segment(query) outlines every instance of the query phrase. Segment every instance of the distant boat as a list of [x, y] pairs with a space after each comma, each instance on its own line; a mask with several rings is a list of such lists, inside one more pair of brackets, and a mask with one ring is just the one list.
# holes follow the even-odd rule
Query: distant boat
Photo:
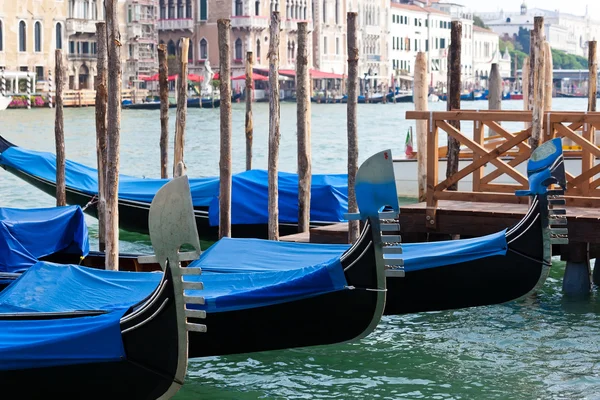
[[0, 111], [7, 109], [10, 104], [12, 100], [12, 96], [8, 96], [0, 95]]
[[[220, 100], [207, 98], [202, 98], [202, 102], [200, 107], [200, 98], [188, 98], [187, 103], [188, 108], [218, 108], [220, 105]], [[129, 101], [124, 101], [122, 104], [122, 108], [125, 109], [150, 110], [160, 109], [160, 101], [154, 101], [142, 103], [138, 103], [134, 104]], [[170, 103], [168, 108], [175, 108], [177, 107], [176, 103]]]

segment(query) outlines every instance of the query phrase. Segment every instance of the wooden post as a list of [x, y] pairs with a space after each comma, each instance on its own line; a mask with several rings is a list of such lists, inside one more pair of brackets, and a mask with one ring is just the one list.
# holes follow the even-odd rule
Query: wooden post
[[[529, 57], [525, 57], [522, 68], [522, 83], [523, 105], [523, 109], [526, 111], [530, 110], [529, 105], [529, 74], [530, 76], [529, 69]], [[526, 122], [525, 126], [526, 130], [531, 124]]]
[[160, 111], [161, 134], [160, 137], [160, 162], [161, 178], [164, 179], [168, 178], [168, 138], [169, 140], [168, 123], [169, 102], [168, 73], [167, 50], [165, 43], [158, 46], [159, 72], [159, 81]]
[[[417, 170], [418, 184], [418, 202], [426, 201], [427, 175], [427, 120], [416, 120], [417, 155], [418, 171]], [[422, 52], [418, 52], [416, 57], [414, 73], [414, 84], [413, 97], [416, 111], [428, 111], [428, 93], [427, 70], [427, 60], [426, 53]]]
[[219, 19], [217, 22], [218, 27], [220, 91], [220, 160], [219, 164], [220, 170], [219, 215], [219, 238], [226, 237], [231, 237], [231, 197], [232, 175], [232, 162], [231, 158], [232, 146], [231, 142], [232, 134], [231, 91], [231, 61], [230, 50], [231, 24], [229, 19]]
[[542, 138], [544, 107], [545, 79], [545, 70], [544, 66], [545, 62], [544, 49], [543, 28], [544, 18], [537, 15], [534, 19], [534, 28], [531, 41], [533, 45], [531, 49], [529, 87], [529, 93], [530, 103], [529, 105], [532, 109], [532, 130], [529, 143], [531, 147], [532, 152], [537, 148]]
[[[348, 213], [354, 213], [358, 212], [355, 188], [356, 176], [358, 169], [358, 145], [357, 122], [358, 82], [358, 69], [359, 53], [357, 33], [358, 29], [357, 12], [347, 12], [347, 43], [348, 65], [348, 84], [347, 117], [348, 151]], [[359, 233], [359, 221], [348, 221], [348, 239], [349, 243], [353, 243], [358, 239]]]
[[107, 158], [106, 187], [106, 251], [105, 255], [106, 269], [118, 270], [119, 264], [119, 218], [118, 201], [119, 167], [120, 162], [119, 158], [122, 85], [120, 49], [121, 45], [117, 9], [117, 0], [105, 0], [106, 13], [108, 48], [108, 97], [107, 120]]
[[[459, 21], [451, 21], [451, 40], [449, 53], [448, 72], [448, 88], [447, 110], [460, 110], [461, 74], [462, 70], [461, 61], [461, 51], [462, 23]], [[460, 142], [448, 134], [447, 155], [447, 163], [446, 178], [450, 177], [458, 171], [460, 146]], [[448, 123], [460, 131], [460, 121], [450, 121]], [[448, 187], [448, 190], [457, 190], [458, 186], [456, 183]]]
[[297, 132], [298, 188], [298, 232], [305, 232], [309, 231], [310, 217], [311, 181], [312, 180], [311, 161], [311, 128], [310, 124], [311, 112], [311, 104], [309, 96], [309, 87], [310, 83], [308, 61], [308, 35], [307, 22], [298, 22], [298, 44], [296, 65], [297, 101]]
[[253, 52], [247, 52], [245, 69], [246, 79], [246, 94], [245, 98], [246, 106], [245, 127], [246, 147], [246, 170], [252, 170], [252, 155], [253, 133], [253, 115], [252, 111], [253, 89]]
[[183, 169], [185, 172], [184, 153], [185, 133], [186, 125], [187, 103], [187, 70], [188, 62], [189, 38], [181, 38], [180, 63], [180, 70], [178, 84], [177, 103], [176, 124], [174, 150], [174, 157], [173, 176], [177, 178], [177, 164], [182, 163]]
[[[489, 80], [488, 108], [490, 110], [501, 110], [502, 94], [502, 81], [497, 63], [492, 63]], [[494, 134], [493, 130], [489, 129], [488, 132], [488, 137]]]
[[545, 67], [545, 75], [544, 79], [545, 85], [545, 99], [544, 108], [546, 112], [551, 111], [552, 107], [553, 86], [553, 62], [552, 58], [551, 47], [548, 41], [544, 41]]
[[279, 55], [280, 33], [280, 12], [274, 11], [271, 16], [270, 28], [269, 57], [269, 80], [271, 91], [269, 106], [269, 143], [268, 166], [268, 236], [269, 240], [279, 240], [278, 213], [278, 163], [280, 136], [280, 110], [279, 87]]
[[589, 41], [589, 49], [588, 60], [589, 74], [588, 83], [589, 81], [588, 98], [588, 106], [587, 110], [590, 112], [596, 111], [597, 93], [597, 75], [598, 71], [597, 58], [597, 41]]
[[56, 161], [56, 206], [66, 206], [66, 195], [65, 166], [66, 162], [65, 157], [64, 129], [63, 102], [64, 72], [62, 50], [58, 49], [55, 52], [55, 65], [56, 87], [55, 131]]
[[107, 47], [106, 26], [106, 22], [97, 22], [96, 27], [97, 53], [97, 74], [95, 82], [96, 94], [95, 104], [96, 122], [96, 136], [97, 158], [98, 180], [98, 200], [97, 207], [99, 239], [99, 247], [100, 251], [105, 251], [105, 241], [106, 219], [105, 215], [106, 201], [106, 187], [105, 183], [106, 179], [107, 153], [107, 117], [108, 87], [107, 78], [108, 74], [107, 61]]

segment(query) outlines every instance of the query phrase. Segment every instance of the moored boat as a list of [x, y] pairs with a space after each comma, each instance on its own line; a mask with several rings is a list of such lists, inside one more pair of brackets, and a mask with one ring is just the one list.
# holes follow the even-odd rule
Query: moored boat
[[6, 110], [10, 104], [12, 100], [12, 96], [1, 95], [0, 93], [0, 111]]

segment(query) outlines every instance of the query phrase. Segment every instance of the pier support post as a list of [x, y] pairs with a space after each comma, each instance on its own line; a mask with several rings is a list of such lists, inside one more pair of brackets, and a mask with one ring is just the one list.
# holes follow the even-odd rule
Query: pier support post
[[[48, 106], [49, 108], [53, 108], [53, 100], [52, 96], [53, 88], [54, 84], [52, 76], [52, 72], [50, 69], [48, 72]], [[1, 89], [0, 92], [1, 94]], [[1, 82], [0, 84], [1, 86]]]
[[[357, 12], [347, 12], [347, 43], [348, 65], [348, 84], [347, 117], [348, 151], [348, 213], [354, 213], [358, 212], [355, 188], [356, 176], [358, 169], [358, 144], [357, 121], [358, 81], [358, 67], [359, 53], [357, 33], [358, 29]], [[359, 221], [348, 221], [348, 239], [349, 243], [353, 243], [358, 239], [359, 233]]]
[[[451, 21], [451, 39], [448, 64], [448, 86], [447, 111], [460, 110], [461, 76], [462, 71], [461, 58], [462, 23], [459, 21]], [[460, 142], [448, 134], [447, 155], [447, 163], [446, 178], [450, 177], [458, 172], [460, 146]], [[456, 120], [447, 122], [459, 131], [460, 129], [460, 121]], [[458, 188], [458, 184], [456, 183], [446, 189], [456, 191]]]
[[[427, 120], [416, 120], [416, 126], [417, 152], [418, 200], [420, 202], [426, 201], [427, 175]], [[426, 53], [422, 52], [418, 52], [416, 57], [414, 73], [414, 83], [413, 98], [415, 107], [415, 111], [428, 111], [428, 94], [427, 71], [427, 60]]]
[[545, 77], [544, 35], [543, 31], [544, 27], [544, 18], [537, 15], [534, 19], [534, 29], [531, 34], [530, 64], [529, 87], [529, 105], [532, 111], [532, 129], [529, 143], [531, 147], [531, 153], [537, 148], [542, 140], [542, 132], [544, 109]]
[[[497, 63], [493, 63], [491, 66], [489, 81], [488, 106], [489, 110], [502, 110], [502, 80]], [[489, 128], [487, 136], [492, 136], [494, 132]]]
[[27, 109], [31, 109], [31, 103], [32, 85], [32, 79], [33, 79], [30, 74], [31, 73], [27, 73], [26, 86], [26, 95]]
[[590, 294], [591, 286], [591, 280], [589, 252], [589, 243], [573, 243], [568, 245], [568, 255], [566, 258], [566, 265], [563, 280], [563, 293], [568, 296], [578, 297], [583, 296], [587, 296]]
[[6, 79], [4, 73], [4, 71], [1, 71], [0, 74], [0, 95], [5, 95], [6, 93]]
[[246, 55], [245, 76], [245, 87], [246, 85], [245, 103], [246, 107], [245, 124], [246, 152], [246, 170], [252, 170], [252, 156], [253, 134], [253, 113], [252, 109], [253, 93], [253, 88], [254, 84], [253, 77], [253, 52], [248, 51]]
[[[180, 59], [180, 69], [178, 85], [176, 124], [174, 150], [174, 156], [173, 177], [178, 177], [177, 173], [181, 173], [185, 174], [184, 152], [187, 106], [187, 79], [189, 42], [189, 38], [181, 38]], [[178, 167], [181, 162], [182, 165]]]
[[160, 109], [160, 119], [161, 131], [159, 143], [160, 143], [160, 168], [161, 178], [164, 179], [168, 178], [168, 148], [169, 132], [168, 128], [169, 112], [169, 102], [168, 73], [167, 50], [165, 43], [158, 46], [159, 72], [159, 87]]
[[269, 81], [271, 92], [269, 106], [269, 142], [268, 165], [268, 240], [279, 240], [278, 211], [278, 162], [280, 138], [280, 121], [279, 66], [280, 23], [280, 12], [274, 11], [271, 16], [270, 27], [269, 58]]
[[597, 57], [597, 41], [588, 41], [589, 48], [588, 61], [589, 72], [588, 81], [588, 106], [587, 111], [592, 112], [596, 111], [597, 93], [597, 76], [598, 72]]
[[98, 201], [97, 205], [99, 240], [99, 250], [104, 251], [106, 246], [105, 242], [106, 220], [105, 214], [106, 202], [106, 187], [105, 182], [106, 178], [107, 154], [107, 113], [108, 91], [107, 47], [106, 26], [106, 22], [97, 22], [96, 27], [97, 53], [97, 74], [95, 82], [96, 95], [95, 102], [96, 130], [96, 144], [97, 158], [98, 180]]
[[[554, 86], [553, 81], [553, 64], [551, 48], [549, 41], [544, 41], [544, 48], [545, 62], [544, 66], [545, 70], [545, 74], [544, 107], [545, 112], [552, 110], [552, 106], [553, 90]], [[550, 127], [546, 127], [546, 131], [549, 133], [548, 128]]]
[[122, 94], [121, 58], [120, 54], [121, 40], [119, 29], [117, 6], [118, 0], [105, 0], [106, 11], [108, 54], [108, 97], [107, 120], [107, 153], [106, 192], [106, 238], [105, 267], [109, 270], [119, 270], [119, 223], [118, 194], [120, 159], [119, 151], [120, 143], [120, 129]]
[[230, 52], [231, 24], [229, 19], [221, 19], [217, 20], [218, 30], [220, 81], [220, 161], [219, 163], [220, 171], [219, 214], [219, 238], [227, 237], [231, 237], [231, 197], [232, 175], [232, 162], [231, 158], [232, 146], [231, 142], [232, 132], [231, 97], [231, 59]]
[[311, 167], [311, 127], [310, 123], [311, 115], [311, 104], [309, 96], [309, 87], [310, 83], [308, 61], [308, 35], [307, 22], [298, 22], [298, 44], [296, 66], [297, 70], [296, 74], [297, 92], [297, 137], [298, 185], [298, 232], [305, 232], [309, 231], [310, 215], [311, 185], [312, 174]]
[[55, 135], [56, 157], [56, 206], [66, 206], [66, 193], [65, 170], [66, 163], [65, 156], [64, 129], [63, 102], [63, 87], [64, 71], [62, 50], [58, 49], [55, 52], [55, 73], [57, 81], [55, 120]]

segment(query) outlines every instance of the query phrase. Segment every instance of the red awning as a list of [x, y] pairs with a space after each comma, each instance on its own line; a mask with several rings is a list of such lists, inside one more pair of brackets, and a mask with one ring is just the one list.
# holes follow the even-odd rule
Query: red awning
[[[146, 81], [158, 81], [159, 79], [159, 74], [156, 74], [149, 77], [140, 78], [143, 80]], [[168, 81], [174, 81], [177, 77], [177, 75], [172, 75], [168, 76]]]
[[[263, 75], [257, 74], [253, 74], [253, 81], [268, 81], [269, 79], [268, 77]], [[245, 75], [238, 75], [240, 76], [233, 77], [232, 80], [244, 80], [246, 79]]]
[[205, 77], [194, 74], [188, 74], [188, 80], [194, 82], [201, 82], [205, 79], [203, 78]]
[[280, 69], [279, 72], [280, 75], [291, 77], [295, 77], [296, 76], [296, 72], [295, 70], [287, 69]]
[[312, 79], [344, 79], [345, 75], [316, 70], [317, 69], [311, 69], [310, 71], [310, 75]]

